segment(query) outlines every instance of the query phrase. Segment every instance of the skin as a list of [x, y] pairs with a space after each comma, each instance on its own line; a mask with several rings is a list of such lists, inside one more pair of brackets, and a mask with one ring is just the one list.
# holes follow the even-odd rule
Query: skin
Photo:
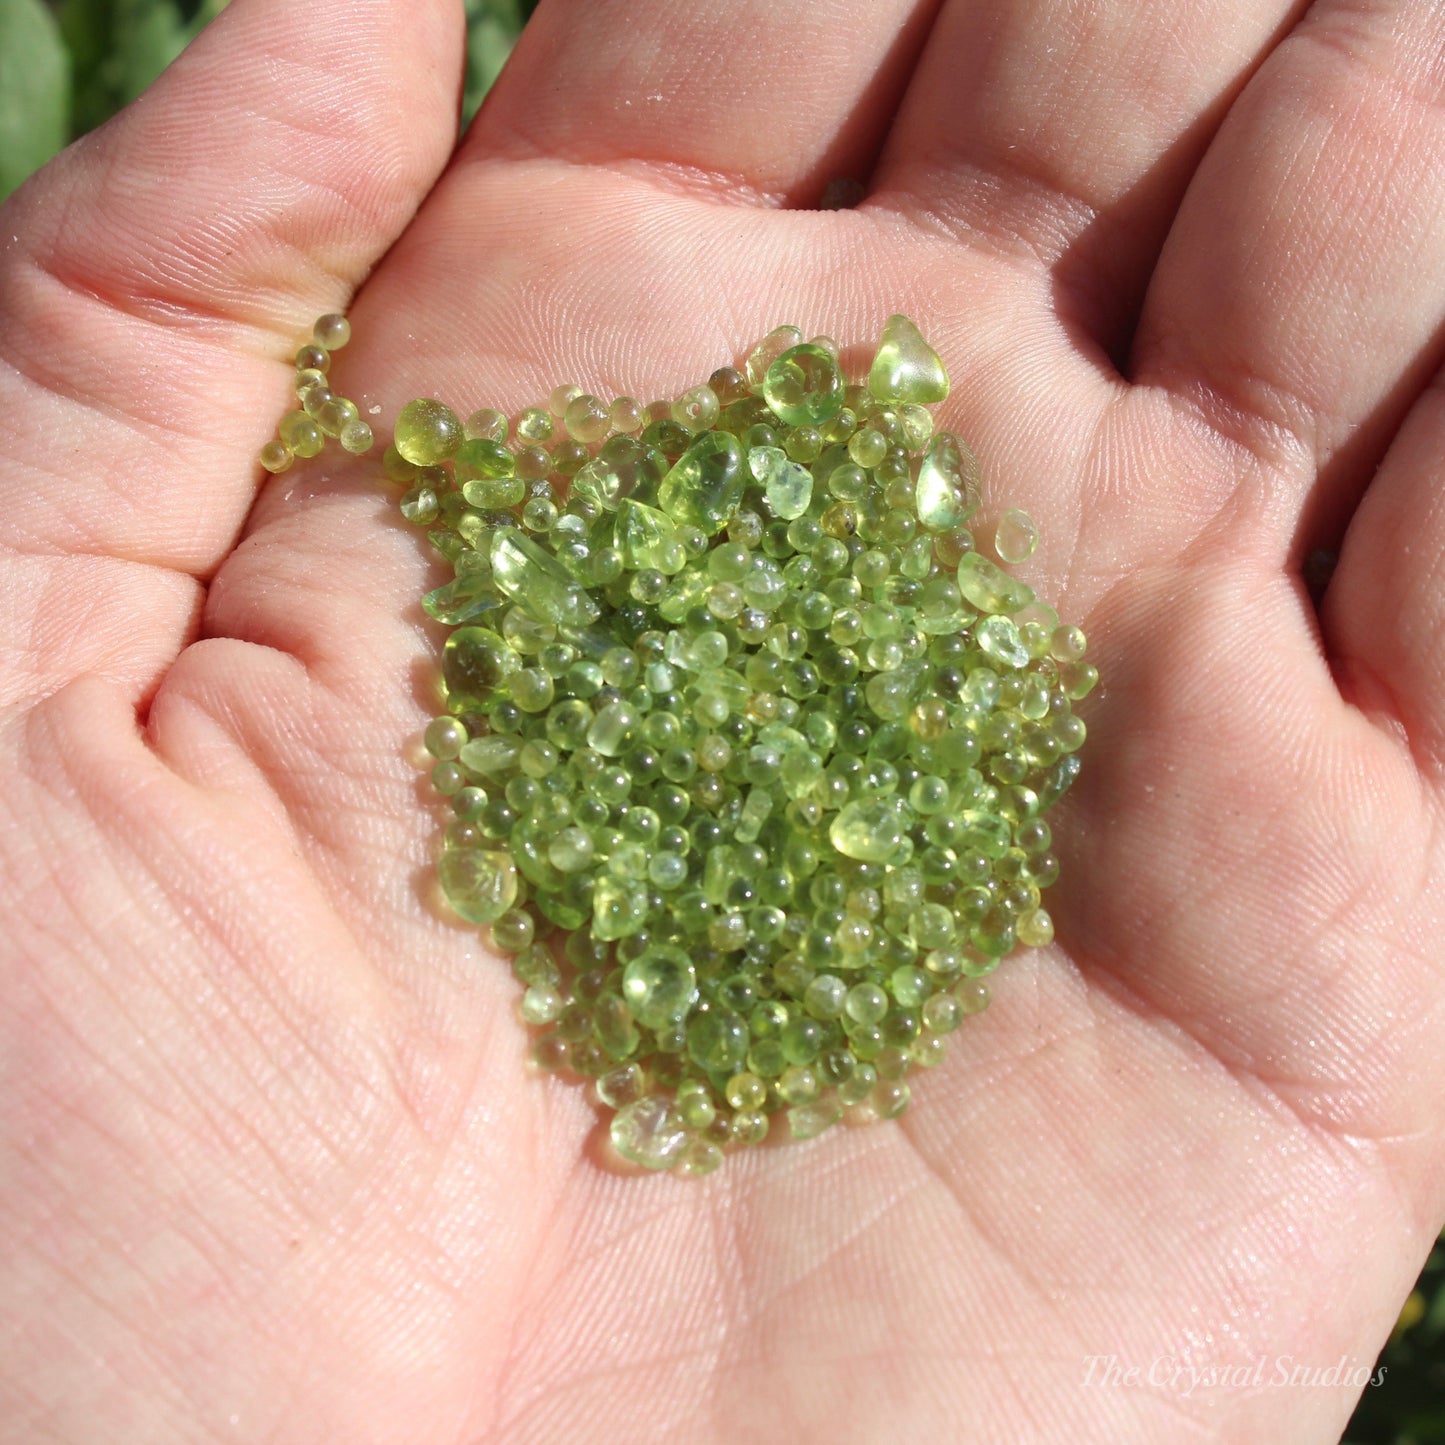
[[[0, 1015], [0, 1439], [21, 1441], [1108, 1440], [1335, 1440], [1445, 1213], [1442, 765], [1445, 741], [1441, 342], [1445, 43], [1429, 0], [1172, 0], [544, 2], [477, 124], [453, 154], [462, 17], [443, 0], [237, 0], [146, 96], [36, 176], [0, 210], [0, 884], [5, 1007]], [[1091, 733], [1082, 780], [1057, 811], [1056, 945], [1008, 963], [901, 1121], [735, 1158], [705, 1183], [617, 1173], [583, 1090], [530, 1072], [508, 969], [426, 902], [434, 820], [411, 748], [431, 708], [433, 633], [416, 600], [440, 575], [363, 464], [334, 452], [263, 483], [253, 459], [289, 398], [290, 357], [318, 313], [342, 307], [358, 333], [333, 374], [381, 431], [413, 394], [514, 411], [569, 377], [602, 395], [675, 396], [784, 320], [838, 337], [856, 370], [891, 310], [916, 317], [954, 376], [942, 418], [977, 446], [992, 515], [1022, 505], [1045, 533], [1023, 575], [1087, 631], [1106, 686], [1082, 708]], [[1344, 1359], [1354, 1385], [1278, 1385], [1277, 1362], [1323, 1370]], [[809, 210], [838, 175], [870, 178], [857, 211]], [[1300, 578], [1315, 548], [1341, 553], [1318, 608]]]

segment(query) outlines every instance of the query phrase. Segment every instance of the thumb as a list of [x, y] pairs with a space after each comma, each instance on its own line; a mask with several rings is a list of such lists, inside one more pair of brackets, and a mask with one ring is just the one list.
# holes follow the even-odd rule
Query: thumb
[[1, 704], [44, 697], [84, 671], [98, 671], [143, 698], [194, 628], [200, 580], [212, 574], [236, 539], [256, 492], [255, 453], [285, 402], [284, 361], [316, 315], [341, 306], [408, 223], [455, 146], [464, 36], [461, 5], [449, 0], [235, 0], [140, 99], [31, 178], [0, 207], [0, 569]]
[[161, 324], [200, 320], [258, 324], [291, 336], [323, 306], [342, 302], [406, 224], [445, 163], [456, 140], [464, 32], [461, 5], [444, 0], [235, 0], [145, 94], [111, 121], [73, 146], [17, 194], [25, 222], [5, 237], [63, 284]]

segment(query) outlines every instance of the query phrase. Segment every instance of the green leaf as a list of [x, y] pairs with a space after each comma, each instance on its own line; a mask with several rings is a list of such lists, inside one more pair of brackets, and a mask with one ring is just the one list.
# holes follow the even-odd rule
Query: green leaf
[[72, 84], [71, 139], [85, 133], [108, 118], [116, 108], [115, 98], [102, 72], [111, 44], [111, 0], [61, 0], [56, 9], [62, 35], [70, 54]]
[[0, 198], [4, 197], [67, 142], [70, 101], [70, 73], [68, 56], [55, 18], [41, 0], [0, 0]]
[[112, 67], [113, 85], [121, 106], [138, 97], [183, 50], [190, 36], [189, 27], [178, 5], [172, 0], [113, 0], [113, 52], [107, 64]]

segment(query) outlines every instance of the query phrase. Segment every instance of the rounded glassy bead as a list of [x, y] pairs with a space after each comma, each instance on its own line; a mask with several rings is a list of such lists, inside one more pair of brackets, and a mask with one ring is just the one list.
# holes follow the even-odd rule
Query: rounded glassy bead
[[348, 422], [341, 428], [338, 438], [343, 449], [351, 455], [363, 455], [371, 450], [375, 441], [373, 429], [367, 422], [358, 418]]
[[561, 1013], [564, 1003], [562, 996], [555, 988], [547, 985], [533, 985], [526, 990], [520, 1005], [521, 1016], [529, 1025], [540, 1026], [554, 1022]]
[[725, 1095], [730, 1106], [736, 1111], [758, 1110], [762, 1107], [767, 1097], [767, 1087], [764, 1081], [751, 1072], [744, 1071], [735, 1074], [726, 1082]]
[[537, 1039], [532, 1050], [532, 1058], [538, 1067], [549, 1072], [560, 1071], [568, 1066], [568, 1044], [555, 1033], [548, 1033]]
[[423, 736], [423, 744], [432, 757], [445, 761], [455, 759], [468, 740], [468, 734], [464, 725], [456, 718], [449, 716], [438, 716], [428, 724]]
[[294, 455], [290, 447], [278, 439], [273, 439], [262, 447], [258, 456], [258, 460], [263, 469], [273, 474], [285, 471], [292, 463]]
[[721, 1165], [724, 1157], [723, 1150], [714, 1142], [705, 1138], [694, 1138], [683, 1151], [678, 1168], [689, 1175], [700, 1177], [711, 1173]]
[[671, 417], [689, 432], [695, 434], [705, 431], [716, 423], [719, 413], [719, 398], [709, 385], [701, 385], [690, 390], [679, 397], [672, 404]]
[[317, 455], [324, 445], [325, 436], [319, 425], [303, 411], [292, 411], [283, 416], [278, 426], [279, 439], [298, 457], [307, 458]]
[[294, 357], [295, 367], [298, 372], [312, 370], [327, 374], [330, 368], [330, 356], [328, 350], [315, 344], [307, 344], [300, 348]]
[[550, 410], [544, 407], [534, 407], [524, 410], [518, 417], [515, 430], [518, 438], [525, 443], [542, 444], [552, 439], [556, 428], [554, 417]]
[[482, 408], [470, 414], [463, 424], [463, 435], [466, 440], [486, 440], [498, 443], [506, 442], [509, 429], [507, 418], [500, 412], [492, 408]]
[[864, 1062], [857, 1064], [851, 1073], [837, 1085], [837, 1091], [840, 1101], [846, 1105], [857, 1105], [867, 1099], [878, 1083], [878, 1076], [876, 1070], [871, 1063]]
[[550, 393], [547, 406], [552, 416], [560, 420], [564, 418], [568, 407], [574, 399], [584, 394], [581, 387], [571, 383], [559, 385]]
[[730, 1138], [732, 1142], [745, 1147], [762, 1143], [767, 1137], [769, 1130], [769, 1116], [759, 1108], [740, 1110], [733, 1116]]
[[519, 953], [533, 942], [534, 924], [530, 914], [520, 909], [512, 909], [501, 915], [490, 925], [489, 934], [492, 945], [498, 952], [509, 954]]
[[911, 1098], [911, 1090], [908, 1084], [900, 1080], [881, 1079], [874, 1089], [871, 1098], [874, 1109], [880, 1118], [896, 1118], [906, 1110]]
[[608, 419], [612, 431], [619, 434], [630, 435], [640, 430], [643, 423], [644, 409], [641, 403], [631, 396], [622, 396], [614, 399], [608, 408]]
[[1023, 562], [1033, 555], [1039, 543], [1039, 531], [1037, 525], [1027, 512], [1015, 508], [1004, 513], [996, 527], [994, 543], [995, 550], [1001, 561], [1010, 564]]
[[1042, 947], [1052, 942], [1054, 937], [1054, 928], [1051, 916], [1046, 910], [1036, 907], [1019, 918], [1016, 927], [1016, 935], [1020, 943], [1032, 947]]
[[338, 313], [328, 313], [318, 317], [313, 326], [313, 340], [316, 346], [330, 352], [343, 348], [351, 338], [351, 325], [345, 316]]
[[610, 413], [608, 405], [593, 395], [582, 393], [570, 400], [563, 415], [564, 424], [569, 435], [574, 441], [586, 445], [594, 444], [603, 440], [611, 429]]
[[454, 455], [464, 440], [461, 421], [452, 410], [443, 403], [433, 399], [419, 399], [406, 403], [398, 417], [394, 430], [394, 445], [405, 459], [419, 466], [432, 465]]
[[937, 993], [923, 1003], [921, 1014], [924, 1027], [929, 1033], [944, 1034], [954, 1031], [958, 1026], [964, 1013], [958, 999], [948, 993]]
[[954, 994], [964, 1015], [979, 1013], [987, 1006], [990, 1000], [990, 991], [980, 978], [966, 978], [956, 986]]

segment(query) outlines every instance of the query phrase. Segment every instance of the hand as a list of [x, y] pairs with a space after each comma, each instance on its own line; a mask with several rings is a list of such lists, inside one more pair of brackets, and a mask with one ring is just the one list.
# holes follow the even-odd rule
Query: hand
[[[147, 96], [50, 166], [0, 212], [4, 974], [0, 1437], [10, 1440], [426, 1441], [1335, 1439], [1356, 1389], [1273, 1385], [1278, 1364], [1368, 1370], [1444, 1213], [1442, 776], [1445, 748], [1441, 358], [1442, 50], [1435, 6], [1220, 0], [827, 5], [546, 0], [473, 130], [450, 161], [463, 38], [455, 5], [237, 0]], [[291, 355], [317, 313], [349, 305], [357, 334], [333, 373], [382, 430], [413, 394], [514, 411], [568, 378], [604, 395], [672, 396], [785, 320], [865, 349], [891, 310], [916, 316], [954, 375], [944, 415], [980, 452], [990, 514], [1023, 505], [1045, 530], [1026, 577], [1088, 631], [1102, 675], [1081, 782], [1053, 815], [1064, 877], [1050, 896], [1059, 942], [998, 971], [991, 1010], [967, 1024], [902, 1121], [732, 1158], [710, 1181], [618, 1177], [597, 1163], [598, 1118], [581, 1088], [530, 1073], [509, 970], [423, 903], [433, 822], [405, 747], [427, 716], [432, 631], [415, 604], [436, 571], [361, 464], [332, 451], [262, 486], [253, 459], [287, 401]], [[872, 177], [856, 212], [806, 210], [834, 176]], [[1319, 548], [1341, 556], [1318, 611], [1300, 573]], [[1262, 1370], [1262, 1387], [1189, 1375], [1189, 1368]]]

